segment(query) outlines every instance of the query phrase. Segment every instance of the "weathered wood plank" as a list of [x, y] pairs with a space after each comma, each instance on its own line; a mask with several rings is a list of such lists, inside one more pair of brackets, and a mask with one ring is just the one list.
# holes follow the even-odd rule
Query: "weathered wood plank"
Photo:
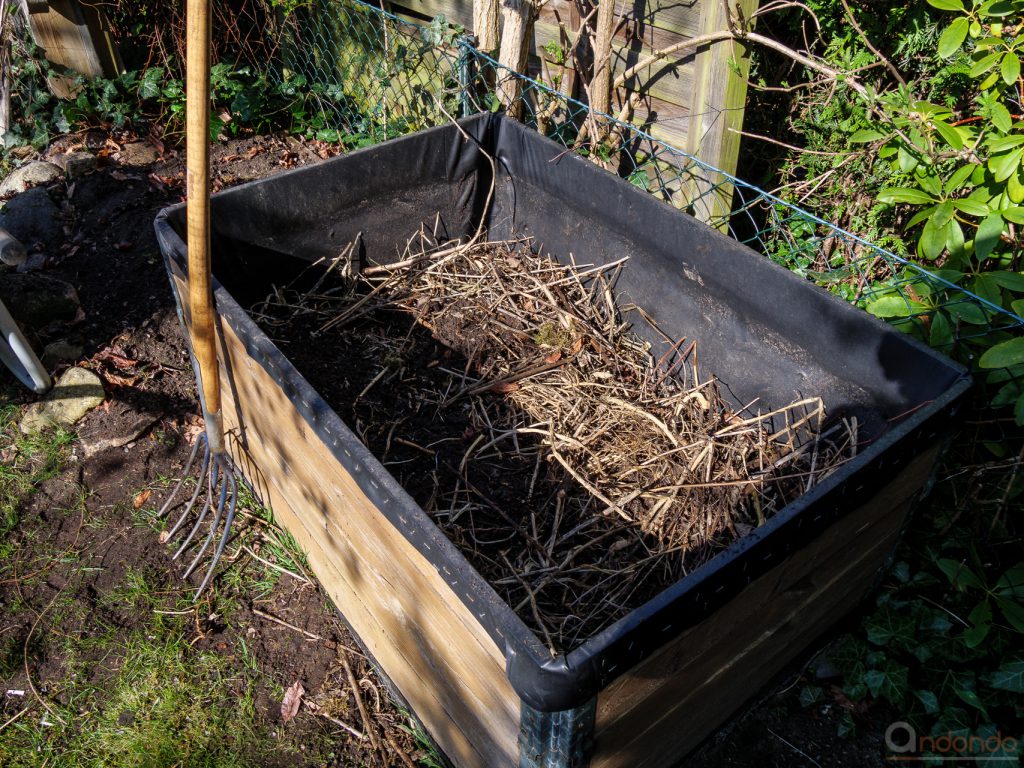
[[[29, 8], [26, 0], [25, 8], [30, 11], [28, 17], [33, 36], [48, 61], [91, 77], [101, 76], [112, 77], [120, 71], [120, 61], [112, 39], [106, 29], [102, 14], [97, 8], [83, 5], [76, 0], [50, 0], [43, 8], [38, 5]], [[73, 95], [69, 86], [60, 79], [53, 78], [51, 86], [59, 97], [68, 98]]]
[[895, 544], [910, 507], [936, 457], [936, 448], [919, 457], [868, 503], [836, 523], [818, 539], [748, 586], [743, 592], [702, 623], [680, 636], [664, 649], [609, 686], [599, 695], [593, 768], [669, 765], [681, 759], [813, 640], [850, 609], [874, 581], [878, 570]]
[[[292, 406], [276, 381], [246, 351], [232, 330], [225, 324], [221, 350], [232, 376], [223, 375], [224, 413], [233, 455], [246, 476], [307, 553], [314, 573], [388, 677], [392, 680], [448, 756], [460, 766], [483, 767], [517, 762], [519, 699], [505, 677], [503, 653], [422, 554], [381, 515]], [[185, 289], [184, 281], [176, 279], [179, 293]]]

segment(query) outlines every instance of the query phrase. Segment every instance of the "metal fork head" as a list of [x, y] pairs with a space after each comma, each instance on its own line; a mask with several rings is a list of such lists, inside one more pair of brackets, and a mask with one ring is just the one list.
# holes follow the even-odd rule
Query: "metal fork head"
[[178, 559], [192, 543], [207, 519], [212, 515], [208, 533], [182, 577], [187, 578], [194, 572], [216, 537], [218, 529], [222, 530], [203, 579], [193, 599], [197, 600], [209, 585], [228, 541], [236, 511], [237, 497], [237, 484], [231, 459], [226, 453], [212, 451], [208, 436], [204, 432], [197, 440], [179, 480], [158, 513], [158, 518], [164, 518], [174, 506], [179, 494], [197, 461], [200, 463], [194, 491], [184, 504], [181, 515], [166, 533], [165, 541], [172, 541], [183, 529], [198, 507], [199, 513], [194, 515], [194, 522], [171, 559]]

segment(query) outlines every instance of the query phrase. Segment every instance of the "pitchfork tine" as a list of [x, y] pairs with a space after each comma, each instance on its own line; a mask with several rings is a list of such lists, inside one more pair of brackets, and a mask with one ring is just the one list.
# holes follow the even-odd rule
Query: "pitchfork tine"
[[191, 469], [195, 462], [202, 444], [207, 443], [205, 433], [202, 433], [197, 440], [180, 478], [169, 496], [157, 514], [157, 518], [163, 518], [171, 508]]

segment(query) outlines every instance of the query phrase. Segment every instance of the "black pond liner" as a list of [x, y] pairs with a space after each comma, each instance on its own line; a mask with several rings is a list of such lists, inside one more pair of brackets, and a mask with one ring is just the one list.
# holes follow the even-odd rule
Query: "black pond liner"
[[[434, 566], [505, 654], [509, 680], [526, 705], [545, 713], [581, 707], [614, 679], [698, 622], [892, 480], [910, 461], [948, 435], [970, 382], [964, 369], [907, 336], [514, 121], [491, 113], [459, 121], [469, 140], [453, 125], [439, 127], [219, 193], [212, 198], [217, 310], [244, 343], [249, 355], [279, 382], [297, 410], [381, 512]], [[494, 197], [485, 222], [491, 240], [531, 235], [540, 251], [594, 265], [630, 256], [617, 284], [620, 307], [631, 303], [644, 307], [668, 336], [698, 339], [701, 365], [729, 386], [724, 393], [741, 403], [758, 398], [765, 412], [801, 397], [821, 396], [830, 418], [857, 416], [862, 446], [858, 456], [761, 526], [655, 597], [564, 655], [554, 658], [240, 307], [223, 283], [229, 279], [243, 304], [266, 296], [252, 285], [285, 282], [299, 264], [336, 255], [359, 234], [363, 263], [396, 261], [408, 238], [423, 224], [432, 229], [438, 219], [449, 237], [473, 235], [483, 213], [493, 173], [481, 146], [498, 161]], [[160, 213], [155, 228], [171, 274], [185, 274], [184, 205]], [[652, 344], [656, 360], [669, 345], [639, 317], [632, 317], [635, 331]]]

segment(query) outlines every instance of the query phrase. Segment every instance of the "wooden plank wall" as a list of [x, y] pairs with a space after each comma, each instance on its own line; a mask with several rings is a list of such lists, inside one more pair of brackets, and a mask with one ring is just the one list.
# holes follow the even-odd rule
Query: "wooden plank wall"
[[[22, 0], [35, 41], [43, 49], [46, 59], [53, 64], [65, 67], [90, 77], [100, 76], [114, 77], [121, 71], [121, 65], [117, 50], [109, 34], [103, 14], [96, 6], [82, 4], [77, 0]], [[70, 98], [74, 96], [68, 84], [59, 79], [51, 79], [50, 87], [59, 98]]]
[[[670, 145], [688, 151], [713, 166], [734, 175], [737, 169], [737, 160], [747, 86], [748, 58], [742, 45], [723, 42], [667, 58], [639, 74], [636, 80], [646, 85], [647, 98], [632, 121]], [[620, 22], [613, 45], [616, 76], [651, 53], [690, 38], [729, 28], [723, 0], [634, 0], [614, 0]], [[560, 24], [573, 36], [580, 20], [572, 0], [549, 0], [541, 7], [531, 47], [530, 75], [545, 74], [544, 81], [561, 70], [544, 48], [551, 42], [558, 43]], [[442, 14], [450, 21], [472, 29], [472, 0], [401, 0], [385, 6], [397, 15], [420, 20]], [[581, 98], [585, 95], [569, 69], [561, 89], [569, 95]], [[740, 0], [736, 3], [747, 20], [757, 10], [759, 0]], [[731, 197], [731, 190], [721, 190], [718, 196]], [[621, 92], [613, 103], [622, 106]], [[706, 192], [708, 184], [694, 191]]]
[[829, 528], [819, 538], [758, 579], [709, 618], [688, 631], [602, 691], [598, 698], [595, 754], [591, 768], [652, 768], [676, 764], [828, 627], [844, 616], [872, 585], [896, 543], [914, 500], [939, 455], [937, 446], [919, 456], [874, 497]]

